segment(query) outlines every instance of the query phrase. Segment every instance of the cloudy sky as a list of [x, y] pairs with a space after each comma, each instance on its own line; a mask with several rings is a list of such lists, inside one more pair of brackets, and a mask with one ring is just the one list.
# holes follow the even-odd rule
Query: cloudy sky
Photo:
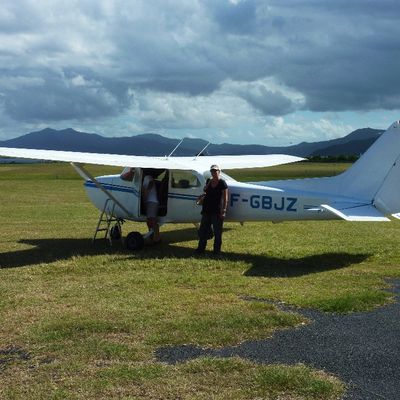
[[259, 143], [269, 145], [281, 145], [340, 137], [360, 127], [386, 128], [400, 117], [400, 8], [397, 0], [108, 0], [3, 0], [0, 9], [0, 141], [50, 126], [56, 129], [70, 128], [110, 136], [129, 136], [152, 131], [170, 137], [200, 137], [216, 143]]

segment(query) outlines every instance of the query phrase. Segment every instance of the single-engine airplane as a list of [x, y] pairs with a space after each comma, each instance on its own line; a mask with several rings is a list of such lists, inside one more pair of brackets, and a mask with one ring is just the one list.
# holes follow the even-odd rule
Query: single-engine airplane
[[[207, 156], [185, 157], [153, 157], [74, 152], [0, 147], [0, 155], [14, 157], [55, 161], [70, 162], [84, 179], [84, 184], [89, 198], [101, 212], [94, 237], [101, 230], [106, 230], [106, 239], [121, 238], [121, 223], [125, 220], [146, 221], [144, 205], [141, 199], [142, 183], [145, 174], [152, 173], [158, 183], [160, 196], [159, 219], [160, 225], [167, 223], [199, 223], [202, 209], [195, 202], [203, 190], [206, 180], [210, 175], [209, 169], [212, 164], [218, 164], [222, 169], [267, 167], [304, 160], [299, 157], [284, 155]], [[353, 166], [341, 174], [333, 177], [243, 183], [237, 181], [225, 173], [221, 173], [221, 177], [226, 180], [229, 190], [229, 199], [226, 220], [241, 222], [249, 221], [322, 220], [342, 219], [348, 221], [390, 221], [388, 215], [400, 220], [400, 121], [396, 121], [387, 129]], [[84, 164], [94, 164], [125, 167], [121, 174], [94, 177], [85, 169]], [[125, 239], [126, 246], [133, 251], [144, 246], [144, 236], [138, 232], [130, 232]]]

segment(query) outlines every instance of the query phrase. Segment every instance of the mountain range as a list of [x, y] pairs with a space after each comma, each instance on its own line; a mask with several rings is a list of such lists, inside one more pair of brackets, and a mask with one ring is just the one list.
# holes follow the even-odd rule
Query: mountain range
[[[180, 143], [178, 139], [167, 138], [157, 134], [148, 133], [129, 137], [115, 137], [111, 138], [92, 133], [79, 132], [72, 129], [56, 130], [47, 128], [40, 131], [32, 132], [10, 140], [0, 141], [0, 147], [11, 147], [41, 149], [103, 153], [134, 155], [161, 156], [168, 155]], [[356, 130], [341, 138], [317, 142], [304, 142], [294, 145], [283, 147], [273, 147], [254, 144], [242, 145], [225, 143], [221, 144], [210, 144], [205, 151], [206, 155], [283, 154], [294, 155], [303, 157], [322, 156], [359, 156], [376, 140], [383, 131], [369, 128], [365, 128]], [[188, 156], [198, 154], [207, 144], [207, 140], [199, 139], [185, 138], [173, 155]]]

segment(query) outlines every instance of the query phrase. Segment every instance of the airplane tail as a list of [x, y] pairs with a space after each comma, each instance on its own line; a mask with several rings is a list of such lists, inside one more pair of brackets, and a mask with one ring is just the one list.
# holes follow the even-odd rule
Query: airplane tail
[[[300, 179], [296, 180], [266, 182], [260, 183], [264, 186], [271, 186], [285, 190], [300, 190], [320, 195], [326, 198], [327, 203], [319, 205], [322, 210], [329, 212], [340, 218], [350, 221], [389, 221], [385, 216], [390, 214], [394, 217], [400, 219], [400, 121], [396, 121], [386, 130], [352, 167], [341, 174], [333, 177]], [[315, 211], [315, 207], [310, 210]]]
[[352, 167], [337, 177], [337, 194], [366, 201], [374, 206], [385, 215], [390, 214], [395, 214], [400, 212], [400, 121], [396, 121], [388, 128]]

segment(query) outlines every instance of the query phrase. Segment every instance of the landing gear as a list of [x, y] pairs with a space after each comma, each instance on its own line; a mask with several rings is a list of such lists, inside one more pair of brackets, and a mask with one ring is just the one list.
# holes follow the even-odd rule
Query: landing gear
[[125, 240], [125, 244], [127, 248], [128, 249], [132, 251], [141, 250], [144, 246], [144, 239], [142, 235], [138, 232], [134, 231], [135, 232], [130, 232], [127, 236]]
[[[133, 231], [135, 232], [130, 232], [125, 239], [125, 245], [128, 250], [132, 251], [136, 251], [142, 249], [144, 246], [145, 239], [139, 232]], [[117, 223], [118, 224], [116, 224], [110, 228], [109, 235], [112, 241], [113, 240], [121, 240], [122, 238], [122, 230], [121, 225]]]
[[[115, 203], [112, 203], [112, 199], [107, 199], [105, 203], [104, 207], [100, 215], [99, 219], [93, 239], [94, 244], [97, 234], [101, 231], [105, 232], [104, 238], [109, 241], [110, 246], [112, 246], [113, 242], [118, 240], [122, 240], [122, 224], [124, 220], [114, 216]], [[138, 232], [133, 231], [128, 234], [125, 239], [125, 245], [128, 250], [133, 251], [141, 250], [144, 246], [145, 238], [149, 235], [143, 236]], [[114, 225], [110, 225], [114, 222]], [[109, 211], [109, 206], [111, 208]]]

